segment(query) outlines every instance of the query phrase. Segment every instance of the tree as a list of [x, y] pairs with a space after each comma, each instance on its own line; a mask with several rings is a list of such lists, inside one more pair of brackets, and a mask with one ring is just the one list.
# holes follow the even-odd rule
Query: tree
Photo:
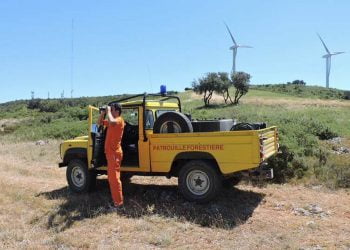
[[[203, 100], [206, 106], [210, 106], [210, 101], [212, 97], [214, 92], [223, 96], [224, 100], [227, 105], [228, 101], [232, 104], [238, 104], [240, 98], [248, 92], [249, 88], [249, 84], [251, 76], [244, 72], [237, 72], [236, 74], [232, 74], [230, 80], [228, 73], [224, 72], [211, 72], [202, 77], [197, 80], [193, 81], [192, 86], [195, 93], [203, 95]], [[234, 86], [236, 90], [235, 93], [235, 98], [233, 102], [232, 100], [229, 91], [230, 86]]]
[[231, 74], [231, 79], [232, 83], [236, 90], [235, 92], [235, 96], [233, 104], [236, 105], [239, 103], [240, 98], [248, 92], [249, 88], [250, 78], [251, 78], [250, 74], [243, 72], [238, 72], [234, 74]]
[[229, 78], [228, 73], [224, 72], [219, 72], [217, 73], [218, 81], [217, 87], [215, 91], [215, 92], [222, 95], [226, 105], [229, 99], [231, 103], [233, 103], [231, 98], [229, 94], [229, 88], [232, 83], [231, 82]]
[[296, 85], [301, 85], [305, 86], [306, 84], [306, 82], [302, 80], [295, 80], [292, 82], [287, 82], [287, 85], [291, 85], [289, 84]]
[[[198, 94], [203, 94], [203, 99], [205, 106], [209, 106], [210, 105], [210, 101], [212, 97], [214, 92], [222, 93], [220, 92], [223, 91], [223, 80], [221, 79], [225, 79], [224, 73], [220, 73], [210, 72], [212, 73], [207, 73], [205, 77], [200, 78], [197, 80], [193, 81], [192, 86], [194, 91]], [[226, 76], [226, 77], [228, 81], [228, 77]]]

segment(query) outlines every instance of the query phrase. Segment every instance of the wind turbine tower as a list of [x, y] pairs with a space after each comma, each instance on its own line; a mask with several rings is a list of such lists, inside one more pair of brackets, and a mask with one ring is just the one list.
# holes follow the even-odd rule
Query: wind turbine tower
[[238, 48], [253, 48], [253, 47], [245, 45], [241, 45], [237, 44], [227, 24], [225, 23], [224, 23], [227, 29], [227, 31], [228, 31], [233, 43], [233, 47], [232, 45], [229, 49], [233, 51], [233, 61], [232, 72], [233, 74], [236, 73], [236, 59]]
[[335, 52], [331, 53], [327, 47], [325, 43], [319, 34], [317, 32], [317, 34], [323, 45], [327, 53], [328, 54], [323, 55], [322, 57], [326, 59], [326, 88], [329, 88], [329, 80], [331, 65], [331, 58], [332, 56], [345, 53], [346, 52]]

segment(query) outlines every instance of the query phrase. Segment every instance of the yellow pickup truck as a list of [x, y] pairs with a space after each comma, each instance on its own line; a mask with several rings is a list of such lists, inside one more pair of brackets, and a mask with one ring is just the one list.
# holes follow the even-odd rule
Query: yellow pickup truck
[[[181, 103], [179, 97], [156, 94], [142, 94], [115, 101], [122, 105], [123, 111], [122, 115], [126, 123], [122, 140], [122, 146], [124, 154], [121, 169], [124, 179], [133, 175], [178, 177], [178, 187], [185, 198], [191, 201], [207, 202], [215, 197], [223, 186], [237, 184], [243, 174], [255, 175], [261, 178], [273, 178], [272, 169], [266, 168], [265, 161], [278, 152], [278, 132], [276, 127], [267, 127], [262, 124], [238, 124], [232, 119], [210, 120], [194, 120], [188, 115], [181, 113]], [[106, 128], [95, 125], [100, 108], [88, 106], [88, 135], [65, 141], [60, 145], [60, 153], [62, 160], [58, 167], [67, 166], [66, 176], [70, 189], [76, 192], [85, 192], [94, 188], [97, 175], [106, 174], [106, 161], [104, 151], [104, 140], [106, 132]]]

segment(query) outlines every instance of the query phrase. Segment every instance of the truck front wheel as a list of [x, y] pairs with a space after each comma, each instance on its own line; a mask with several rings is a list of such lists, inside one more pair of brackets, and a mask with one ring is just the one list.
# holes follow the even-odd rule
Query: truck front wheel
[[179, 174], [178, 183], [179, 188], [184, 197], [188, 200], [203, 203], [207, 202], [213, 199], [217, 195], [220, 190], [221, 184], [221, 179], [219, 174], [214, 165], [207, 161], [197, 160], [191, 160], [184, 165], [181, 169]]
[[96, 181], [96, 174], [93, 170], [88, 170], [87, 164], [83, 161], [79, 159], [74, 159], [69, 162], [66, 173], [66, 175], [69, 186], [69, 188], [73, 191], [77, 193], [82, 193], [90, 191], [95, 187]]

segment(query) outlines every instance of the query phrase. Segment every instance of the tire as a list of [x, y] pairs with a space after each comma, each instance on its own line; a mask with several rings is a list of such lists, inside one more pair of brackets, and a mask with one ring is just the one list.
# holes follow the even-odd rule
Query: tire
[[191, 160], [184, 165], [181, 169], [179, 174], [178, 183], [179, 189], [182, 194], [184, 198], [190, 201], [195, 201], [200, 203], [204, 203], [208, 202], [217, 196], [221, 188], [221, 177], [218, 172], [214, 165], [207, 161], [197, 160]]
[[229, 130], [234, 131], [250, 130], [254, 130], [253, 126], [251, 124], [247, 123], [238, 123], [238, 124], [231, 126], [233, 127]]
[[91, 191], [95, 188], [96, 182], [96, 172], [92, 170], [88, 170], [87, 163], [82, 160], [78, 159], [74, 159], [69, 162], [66, 173], [66, 176], [69, 187], [73, 192], [80, 193], [84, 193], [90, 191]]
[[240, 176], [235, 176], [222, 180], [222, 184], [223, 188], [228, 189], [233, 188], [231, 187], [235, 186], [241, 181], [242, 177]]
[[188, 117], [181, 113], [173, 111], [170, 111], [163, 114], [158, 117], [154, 124], [153, 131], [153, 132], [157, 134], [160, 133], [180, 133], [193, 132], [193, 128], [191, 122], [188, 118]]
[[263, 129], [267, 127], [266, 123], [262, 122], [260, 123], [239, 123], [235, 125], [232, 126], [231, 131], [235, 131], [248, 130], [256, 130]]

